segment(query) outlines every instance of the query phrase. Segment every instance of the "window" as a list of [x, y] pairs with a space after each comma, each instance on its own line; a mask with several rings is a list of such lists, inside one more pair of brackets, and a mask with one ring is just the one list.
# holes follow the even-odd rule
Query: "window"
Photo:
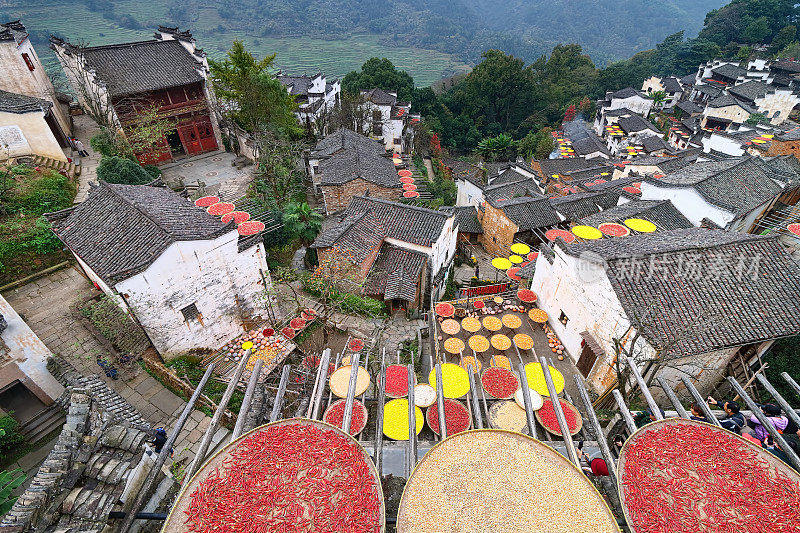
[[181, 309], [181, 312], [183, 316], [185, 321], [198, 320], [202, 317], [196, 306], [196, 303], [193, 303]]
[[564, 326], [566, 326], [569, 320], [569, 319], [565, 314], [563, 311], [560, 313], [559, 320]]
[[401, 139], [399, 138], [395, 138], [394, 137], [393, 142], [396, 145], [400, 145], [401, 143]]
[[26, 65], [30, 71], [34, 71], [35, 67], [30, 57], [27, 53], [21, 53], [22, 57]]

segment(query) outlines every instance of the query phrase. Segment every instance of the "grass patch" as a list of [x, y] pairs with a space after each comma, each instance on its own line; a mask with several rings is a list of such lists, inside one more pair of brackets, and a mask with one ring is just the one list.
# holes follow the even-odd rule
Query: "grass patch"
[[[164, 364], [173, 369], [180, 377], [187, 380], [195, 387], [199, 384], [206, 370], [201, 364], [201, 358], [197, 356], [188, 355], [178, 357]], [[208, 382], [202, 392], [218, 406], [227, 387], [227, 383], [223, 383], [212, 378]], [[244, 393], [237, 389], [235, 389], [228, 404], [227, 409], [235, 414], [238, 414], [244, 398]], [[206, 413], [212, 417], [214, 413]]]
[[52, 233], [49, 223], [42, 217], [43, 213], [60, 210], [71, 206], [77, 191], [76, 185], [66, 177], [50, 170], [38, 170], [24, 165], [19, 165], [8, 169], [0, 166], [0, 284], [8, 283], [67, 260], [70, 256], [58, 238]]

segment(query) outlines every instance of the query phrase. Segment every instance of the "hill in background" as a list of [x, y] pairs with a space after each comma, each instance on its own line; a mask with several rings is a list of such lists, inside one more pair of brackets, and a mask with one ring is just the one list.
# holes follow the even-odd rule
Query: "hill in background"
[[328, 76], [342, 76], [373, 56], [386, 57], [412, 74], [419, 86], [465, 71], [480, 60], [480, 53], [489, 48], [500, 48], [529, 62], [548, 52], [558, 43], [579, 42], [597, 64], [628, 57], [641, 50], [650, 48], [667, 35], [684, 29], [691, 36], [701, 29], [706, 12], [727, 3], [723, 0], [447, 0], [256, 0], [40, 0], [0, 0], [0, 18], [22, 18], [35, 40], [44, 43], [49, 33], [94, 44], [146, 39], [157, 24], [172, 24], [191, 29], [209, 55], [218, 57], [228, 49], [233, 38], [240, 38], [258, 54], [278, 53], [277, 64], [293, 72], [313, 72], [321, 68]]

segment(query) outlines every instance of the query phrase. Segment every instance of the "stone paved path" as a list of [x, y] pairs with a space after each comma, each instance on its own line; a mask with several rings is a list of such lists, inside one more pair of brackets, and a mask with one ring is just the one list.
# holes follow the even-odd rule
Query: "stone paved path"
[[238, 199], [245, 195], [253, 177], [253, 165], [240, 169], [232, 165], [235, 158], [235, 154], [219, 151], [189, 158], [161, 166], [164, 182], [173, 189], [178, 189], [184, 186], [197, 185], [201, 182], [205, 184], [205, 194], [219, 194], [224, 200], [229, 201]]
[[[102, 346], [73, 314], [72, 307], [86, 298], [100, 293], [75, 267], [69, 267], [53, 273], [3, 295], [53, 353], [61, 355], [84, 375], [98, 374], [148, 420], [154, 427], [164, 426], [170, 429], [185, 406], [185, 402], [162, 385], [137, 364], [120, 371], [120, 379], [112, 380], [102, 375], [95, 361], [98, 354], [104, 353]], [[194, 410], [181, 434], [175, 447], [175, 459], [188, 455], [186, 448], [196, 450], [203, 432], [208, 426], [210, 418], [201, 412]]]
[[81, 174], [79, 178], [78, 191], [74, 203], [79, 203], [84, 201], [87, 197], [90, 183], [97, 183], [96, 170], [100, 160], [100, 154], [94, 151], [90, 144], [90, 139], [100, 131], [97, 125], [92, 119], [85, 115], [74, 116], [73, 126], [73, 136], [82, 142], [85, 148], [89, 153], [89, 157], [79, 157], [76, 152], [72, 153], [71, 149], [67, 149], [67, 155], [75, 161], [80, 161], [81, 167]]

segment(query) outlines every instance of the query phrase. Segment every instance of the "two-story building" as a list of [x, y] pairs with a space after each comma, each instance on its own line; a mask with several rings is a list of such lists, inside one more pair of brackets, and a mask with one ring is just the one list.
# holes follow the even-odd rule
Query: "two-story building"
[[[72, 122], [69, 112], [69, 97], [57, 93], [30, 39], [28, 32], [19, 19], [11, 22], [0, 23], [0, 80], [0, 90], [47, 101], [50, 105], [50, 113], [47, 118], [48, 126], [62, 148], [69, 146], [67, 139], [72, 133]], [[60, 159], [65, 160], [63, 153]]]
[[329, 81], [321, 72], [313, 76], [305, 75], [290, 75], [279, 71], [277, 78], [286, 88], [290, 95], [294, 97], [298, 105], [297, 115], [298, 119], [306, 128], [310, 128], [317, 123], [317, 119], [323, 114], [332, 110], [338, 105], [340, 100], [341, 86], [340, 80], [334, 79]]
[[684, 93], [684, 90], [680, 80], [673, 76], [664, 77], [652, 76], [644, 81], [642, 87], [642, 91], [651, 97], [653, 93], [660, 92], [664, 93], [664, 99], [657, 105], [658, 109], [671, 110], [681, 99]]
[[168, 358], [194, 349], [215, 350], [242, 333], [244, 325], [259, 317], [267, 318], [266, 303], [271, 286], [264, 247], [260, 234], [241, 236], [234, 221], [226, 223], [164, 186], [136, 186], [101, 183], [90, 189], [88, 199], [74, 207], [46, 215], [55, 233], [74, 255], [78, 264], [90, 280], [136, 318], [159, 353]]
[[222, 143], [216, 116], [211, 107], [212, 97], [208, 85], [209, 67], [205, 52], [198, 48], [190, 32], [161, 26], [152, 40], [92, 47], [79, 47], [53, 36], [51, 43], [81, 104], [108, 116], [108, 122], [124, 132], [135, 126], [143, 112], [155, 111], [158, 117], [169, 121], [172, 127], [148, 149], [136, 155], [141, 163], [158, 164], [219, 149]]
[[368, 196], [353, 197], [336, 225], [319, 234], [312, 246], [318, 252], [321, 263], [331, 254], [341, 253], [350, 258], [363, 283], [362, 294], [385, 300], [393, 310], [423, 310], [429, 307], [431, 300], [440, 298], [445, 289], [445, 279], [455, 256], [458, 232], [455, 215]]
[[386, 149], [403, 154], [411, 148], [413, 140], [413, 129], [407, 127], [413, 118], [411, 114], [411, 102], [398, 102], [396, 93], [385, 91], [379, 88], [374, 88], [368, 91], [361, 91], [361, 95], [369, 111], [369, 115], [363, 129], [370, 132], [373, 137], [382, 139]]

